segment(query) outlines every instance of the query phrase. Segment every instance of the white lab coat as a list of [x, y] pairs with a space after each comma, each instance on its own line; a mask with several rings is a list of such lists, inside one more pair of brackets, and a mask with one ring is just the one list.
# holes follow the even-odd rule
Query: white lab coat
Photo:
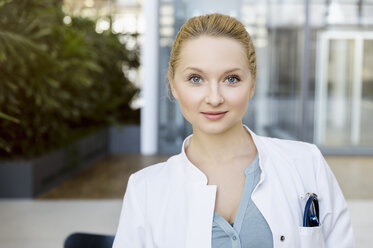
[[[346, 203], [339, 186], [334, 176], [319, 150], [315, 145], [303, 142], [258, 136], [245, 126], [252, 136], [259, 155], [259, 165], [262, 171], [260, 180], [252, 194], [252, 199], [268, 223], [273, 235], [273, 243], [275, 248], [349, 248], [355, 247], [354, 239], [349, 214]], [[211, 248], [212, 225], [217, 185], [207, 185], [207, 176], [190, 162], [185, 153], [185, 148], [190, 142], [191, 135], [184, 140], [181, 153], [171, 157], [167, 161], [150, 166], [131, 175], [124, 198], [119, 224], [113, 246], [115, 248]], [[306, 200], [302, 196], [308, 192], [313, 192], [319, 196], [320, 216], [321, 227], [302, 227], [302, 219]]]

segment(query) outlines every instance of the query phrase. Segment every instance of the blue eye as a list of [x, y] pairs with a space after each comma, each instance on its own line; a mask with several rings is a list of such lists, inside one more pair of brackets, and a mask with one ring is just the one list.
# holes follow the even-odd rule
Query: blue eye
[[228, 76], [226, 80], [227, 80], [228, 84], [234, 84], [239, 82], [240, 80], [238, 76], [232, 75], [230, 76]]
[[[236, 84], [240, 81], [241, 81], [239, 77], [236, 75], [231, 75], [227, 77], [226, 77], [225, 81], [230, 85]], [[202, 80], [202, 78], [200, 76], [196, 75], [192, 75], [188, 77], [188, 81], [189, 81], [193, 84], [200, 84]]]
[[192, 82], [193, 84], [197, 84], [200, 83], [201, 79], [199, 76], [193, 75], [191, 76], [190, 76], [188, 80]]

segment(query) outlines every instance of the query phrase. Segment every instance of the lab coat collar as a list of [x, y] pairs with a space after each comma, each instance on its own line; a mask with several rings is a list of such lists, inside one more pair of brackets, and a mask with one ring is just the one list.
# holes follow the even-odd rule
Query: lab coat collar
[[[185, 148], [189, 145], [192, 135], [191, 133], [183, 142], [182, 149], [178, 157], [182, 160], [180, 164], [186, 181], [187, 191], [187, 200], [188, 198], [187, 208], [189, 212], [193, 212], [193, 215], [188, 215], [188, 227], [186, 231], [186, 248], [195, 247], [211, 247], [211, 241], [213, 216], [215, 205], [215, 200], [217, 188], [217, 185], [207, 185], [208, 182], [207, 177], [204, 173], [189, 160], [185, 152]], [[259, 165], [261, 169], [261, 173], [260, 180], [257, 186], [261, 185], [265, 177], [265, 162], [267, 158], [264, 139], [258, 136], [245, 125], [242, 126], [250, 133], [258, 152], [259, 160]], [[271, 189], [263, 187], [259, 195], [256, 196], [256, 203], [263, 213], [263, 216], [270, 216], [268, 207], [266, 206], [266, 202], [263, 198], [269, 195], [267, 191]]]
[[[201, 170], [190, 161], [186, 154], [185, 149], [189, 144], [192, 136], [194, 135], [192, 134], [190, 135], [184, 139], [182, 146], [181, 153], [181, 158], [185, 167], [188, 182], [199, 183], [205, 185], [207, 185], [208, 182], [207, 177]], [[250, 133], [258, 152], [259, 160], [259, 165], [261, 169], [262, 173], [261, 174], [260, 183], [264, 180], [265, 174], [264, 162], [266, 161], [267, 157], [265, 153], [265, 149], [262, 149], [263, 144], [261, 138], [261, 136], [256, 135], [253, 131], [243, 124], [243, 127]]]

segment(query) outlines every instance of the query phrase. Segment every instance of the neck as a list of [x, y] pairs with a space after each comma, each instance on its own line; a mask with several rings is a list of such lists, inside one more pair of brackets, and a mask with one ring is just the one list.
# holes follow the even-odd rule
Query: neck
[[193, 135], [186, 151], [189, 158], [193, 163], [200, 164], [208, 164], [212, 165], [219, 164], [223, 164], [231, 162], [236, 158], [256, 154], [256, 148], [251, 136], [240, 121], [239, 123], [223, 133], [211, 134], [202, 132], [193, 128]]

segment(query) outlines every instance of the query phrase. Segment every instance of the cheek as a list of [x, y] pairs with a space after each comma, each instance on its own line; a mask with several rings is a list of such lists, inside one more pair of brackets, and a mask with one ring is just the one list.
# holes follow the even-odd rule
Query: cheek
[[229, 96], [227, 96], [227, 98], [229, 97], [229, 101], [231, 105], [235, 107], [238, 111], [243, 112], [241, 111], [245, 112], [248, 104], [250, 94], [248, 90], [238, 90], [240, 89], [229, 92]]
[[178, 92], [179, 99], [178, 99], [180, 107], [184, 114], [188, 114], [186, 112], [189, 110], [197, 108], [200, 98], [199, 93], [196, 91], [192, 91], [187, 89], [183, 89]]

